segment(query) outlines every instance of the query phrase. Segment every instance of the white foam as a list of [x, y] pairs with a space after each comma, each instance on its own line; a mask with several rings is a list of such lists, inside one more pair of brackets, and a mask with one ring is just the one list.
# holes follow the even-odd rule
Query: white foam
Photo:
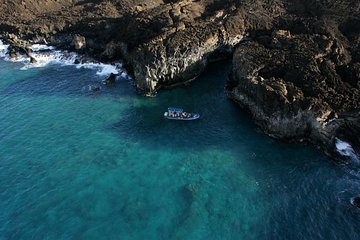
[[120, 75], [122, 78], [129, 79], [130, 77], [126, 72], [122, 72]]
[[24, 64], [20, 69], [23, 70], [27, 70], [33, 68], [39, 68], [44, 67], [50, 64], [58, 64], [63, 66], [74, 65], [79, 69], [84, 68], [96, 70], [96, 74], [100, 76], [107, 76], [112, 73], [117, 74], [121, 73], [121, 77], [129, 77], [124, 71], [120, 63], [114, 64], [109, 64], [89, 62], [85, 63], [75, 64], [75, 60], [79, 58], [79, 57], [76, 53], [64, 51], [55, 50], [54, 46], [50, 46], [39, 44], [35, 44], [29, 47], [33, 52], [30, 54], [36, 59], [36, 63], [31, 63], [29, 56], [21, 55], [17, 58], [10, 58], [7, 54], [7, 49], [9, 45], [4, 45], [0, 39], [0, 57], [5, 59], [7, 61], [16, 62], [20, 62]]
[[45, 45], [41, 44], [33, 44], [33, 45], [29, 47], [32, 51], [46, 51], [53, 50], [56, 49], [52, 46]]
[[7, 50], [7, 49], [9, 45], [5, 45], [0, 39], [0, 57], [3, 58], [6, 56]]
[[[32, 68], [39, 68], [44, 67], [50, 64], [70, 65], [73, 65], [75, 60], [77, 57], [77, 55], [73, 53], [64, 52], [56, 50], [55, 51], [47, 52], [34, 52], [30, 54], [35, 58], [37, 62], [35, 63], [30, 63], [30, 59], [27, 57], [24, 59], [21, 57], [20, 61], [24, 63], [24, 66], [19, 69], [24, 70], [26, 70]], [[18, 61], [20, 60], [16, 60], [14, 61]]]
[[351, 160], [357, 163], [359, 163], [360, 161], [354, 150], [350, 144], [337, 138], [336, 139], [335, 145], [338, 152], [343, 156], [349, 157]]
[[76, 67], [79, 68], [84, 68], [97, 70], [96, 74], [100, 76], [106, 76], [112, 74], [110, 73], [119, 74], [119, 73], [120, 68], [116, 65], [107, 64], [99, 63], [84, 63], [80, 64], [77, 64]]

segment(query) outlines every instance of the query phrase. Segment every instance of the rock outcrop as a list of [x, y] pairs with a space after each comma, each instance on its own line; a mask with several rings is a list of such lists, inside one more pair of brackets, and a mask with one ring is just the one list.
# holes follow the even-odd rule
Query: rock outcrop
[[330, 154], [334, 154], [335, 138], [339, 137], [348, 141], [354, 146], [359, 147], [360, 91], [360, 81], [359, 74], [360, 70], [359, 41], [360, 33], [359, 28], [353, 27], [355, 22], [353, 12], [360, 11], [351, 7], [351, 1], [342, 1], [343, 4], [348, 3], [348, 8], [340, 4], [344, 8], [335, 15], [327, 9], [325, 5], [316, 5], [317, 1], [309, 1], [303, 5], [314, 12], [308, 16], [297, 12], [288, 14], [276, 19], [272, 28], [252, 31], [249, 40], [239, 45], [235, 52], [233, 60], [233, 69], [227, 89], [229, 96], [250, 112], [258, 124], [270, 135], [277, 138], [286, 139], [309, 140], [324, 147]]
[[11, 57], [9, 58], [15, 59], [19, 58], [20, 55], [26, 55], [31, 63], [36, 63], [37, 61], [31, 54], [31, 49], [30, 49], [26, 46], [28, 45], [27, 42], [17, 38], [16, 36], [12, 34], [9, 34], [5, 36], [4, 40], [8, 43], [10, 44], [7, 50], [8, 54]]
[[85, 49], [86, 47], [86, 41], [85, 37], [78, 34], [75, 34], [74, 38], [73, 39], [72, 44], [76, 50], [78, 50]]
[[111, 73], [109, 77], [102, 81], [103, 84], [106, 85], [114, 84], [116, 80], [117, 75], [113, 73]]

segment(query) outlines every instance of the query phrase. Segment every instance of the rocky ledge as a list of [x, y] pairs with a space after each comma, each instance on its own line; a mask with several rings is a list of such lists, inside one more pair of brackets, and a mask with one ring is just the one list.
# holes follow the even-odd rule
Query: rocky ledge
[[289, 12], [289, 14], [276, 18], [272, 28], [252, 31], [249, 39], [238, 46], [233, 57], [233, 69], [227, 88], [228, 95], [244, 108], [249, 110], [256, 121], [266, 133], [276, 138], [304, 141], [308, 140], [323, 147], [330, 155], [340, 157], [335, 150], [336, 139], [341, 139], [350, 143], [359, 154], [360, 145], [360, 27], [359, 15], [354, 15], [353, 11], [360, 9], [358, 3], [356, 9], [351, 8], [351, 1], [334, 1], [333, 5], [320, 5], [321, 1], [310, 1], [313, 6], [306, 6], [313, 12]]
[[[271, 136], [284, 139], [309, 140], [323, 147], [334, 156], [334, 144], [337, 137], [351, 143], [360, 153], [360, 112], [359, 52], [360, 36], [360, 2], [351, 0], [276, 0], [272, 1], [248, 0], [106, 0], [91, 1], [71, 0], [59, 1], [55, 0], [0, 0], [0, 33], [5, 37], [13, 34], [29, 43], [44, 43], [54, 45], [60, 48], [73, 50], [96, 58], [101, 61], [125, 60], [128, 70], [133, 75], [135, 88], [142, 94], [154, 95], [158, 89], [169, 87], [191, 81], [203, 71], [209, 62], [233, 56], [233, 70], [226, 88], [229, 96], [244, 108], [249, 110], [259, 125]], [[8, 41], [12, 46], [9, 53], [16, 57], [17, 52], [29, 54], [26, 50], [26, 44], [18, 44], [8, 37]]]

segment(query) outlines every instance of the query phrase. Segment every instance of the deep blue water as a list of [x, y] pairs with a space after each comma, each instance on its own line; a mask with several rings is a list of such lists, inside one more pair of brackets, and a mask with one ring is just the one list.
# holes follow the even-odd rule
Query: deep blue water
[[[289, 144], [273, 140], [263, 134], [253, 123], [247, 113], [242, 111], [225, 96], [223, 88], [231, 65], [227, 62], [213, 65], [190, 86], [160, 92], [156, 98], [146, 98], [136, 95], [128, 79], [120, 79], [116, 85], [102, 88], [100, 92], [92, 93], [88, 91], [88, 85], [97, 85], [103, 78], [90, 69], [77, 69], [73, 66], [49, 65], [45, 67], [20, 71], [22, 64], [0, 61], [0, 239], [223, 239], [360, 239], [360, 211], [350, 204], [350, 198], [360, 194], [360, 173], [357, 165], [338, 165], [313, 146]], [[166, 120], [161, 116], [168, 106], [180, 106], [187, 110], [201, 113], [202, 117], [199, 121], [183, 122]]]

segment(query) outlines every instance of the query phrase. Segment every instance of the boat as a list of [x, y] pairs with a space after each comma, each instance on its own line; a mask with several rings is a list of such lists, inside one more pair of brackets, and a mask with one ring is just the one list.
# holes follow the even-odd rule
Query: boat
[[164, 113], [164, 117], [171, 120], [195, 120], [200, 118], [200, 114], [198, 113], [192, 113], [184, 112], [183, 109], [179, 108], [174, 108], [170, 107], [167, 112]]

